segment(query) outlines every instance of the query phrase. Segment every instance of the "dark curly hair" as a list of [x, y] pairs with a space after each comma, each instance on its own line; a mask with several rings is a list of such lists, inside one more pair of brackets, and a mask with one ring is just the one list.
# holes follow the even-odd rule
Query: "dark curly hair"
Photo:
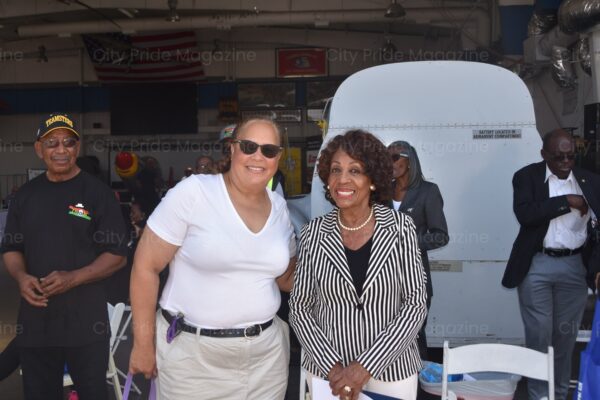
[[323, 183], [325, 192], [325, 196], [328, 201], [335, 205], [335, 203], [331, 197], [327, 188], [327, 183], [330, 175], [331, 163], [334, 154], [339, 150], [346, 152], [350, 157], [362, 163], [365, 169], [365, 174], [369, 177], [377, 189], [370, 194], [370, 203], [378, 203], [386, 205], [391, 200], [393, 191], [392, 186], [393, 169], [391, 156], [383, 143], [372, 134], [366, 131], [358, 129], [359, 130], [351, 130], [342, 135], [337, 136], [330, 140], [319, 156], [317, 169], [319, 176]]

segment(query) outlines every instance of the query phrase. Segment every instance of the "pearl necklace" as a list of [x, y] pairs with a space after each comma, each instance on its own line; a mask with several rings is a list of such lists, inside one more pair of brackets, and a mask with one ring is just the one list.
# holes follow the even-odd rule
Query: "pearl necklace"
[[342, 223], [339, 208], [338, 211], [337, 217], [338, 223], [342, 229], [349, 231], [357, 231], [365, 227], [373, 217], [373, 207], [371, 207], [371, 209], [370, 213], [368, 217], [363, 223], [358, 226], [354, 227], [348, 227], [346, 226]]

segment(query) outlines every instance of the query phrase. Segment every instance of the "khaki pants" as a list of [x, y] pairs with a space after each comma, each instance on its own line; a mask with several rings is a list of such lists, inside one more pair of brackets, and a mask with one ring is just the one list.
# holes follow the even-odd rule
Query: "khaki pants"
[[275, 317], [273, 324], [258, 336], [250, 339], [243, 338], [215, 338], [182, 332], [168, 345], [166, 341], [167, 322], [158, 311], [157, 318], [156, 356], [158, 371], [158, 376], [156, 380], [157, 400], [228, 400], [280, 400], [284, 399], [288, 380], [289, 350], [289, 329], [286, 323]]

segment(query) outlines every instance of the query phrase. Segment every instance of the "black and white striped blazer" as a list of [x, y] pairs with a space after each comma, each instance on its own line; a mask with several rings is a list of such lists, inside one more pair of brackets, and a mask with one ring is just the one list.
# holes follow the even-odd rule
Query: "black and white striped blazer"
[[426, 315], [426, 297], [425, 276], [418, 248], [415, 227], [410, 217], [381, 205], [375, 205], [374, 212], [376, 220], [371, 253], [362, 295], [358, 297], [351, 276], [337, 222], [337, 209], [308, 223], [302, 230], [294, 283], [290, 301], [290, 322], [304, 350], [302, 367], [312, 374], [325, 378], [336, 362], [341, 362], [345, 366], [356, 360], [377, 380], [388, 381], [402, 380], [416, 373], [421, 366], [416, 337]]

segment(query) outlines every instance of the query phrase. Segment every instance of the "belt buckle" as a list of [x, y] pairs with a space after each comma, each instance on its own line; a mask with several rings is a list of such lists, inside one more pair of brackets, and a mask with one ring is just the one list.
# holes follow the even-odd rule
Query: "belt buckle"
[[564, 251], [562, 249], [544, 248], [543, 251], [543, 253], [549, 256], [554, 258], [559, 257], [561, 257], [565, 255]]
[[[260, 324], [256, 324], [256, 325], [249, 326], [245, 328], [244, 329], [244, 336], [246, 339], [250, 339], [259, 336], [262, 332], [262, 327]], [[250, 336], [248, 335], [247, 330], [256, 326], [257, 326], [259, 327], [259, 331], [256, 335]]]

